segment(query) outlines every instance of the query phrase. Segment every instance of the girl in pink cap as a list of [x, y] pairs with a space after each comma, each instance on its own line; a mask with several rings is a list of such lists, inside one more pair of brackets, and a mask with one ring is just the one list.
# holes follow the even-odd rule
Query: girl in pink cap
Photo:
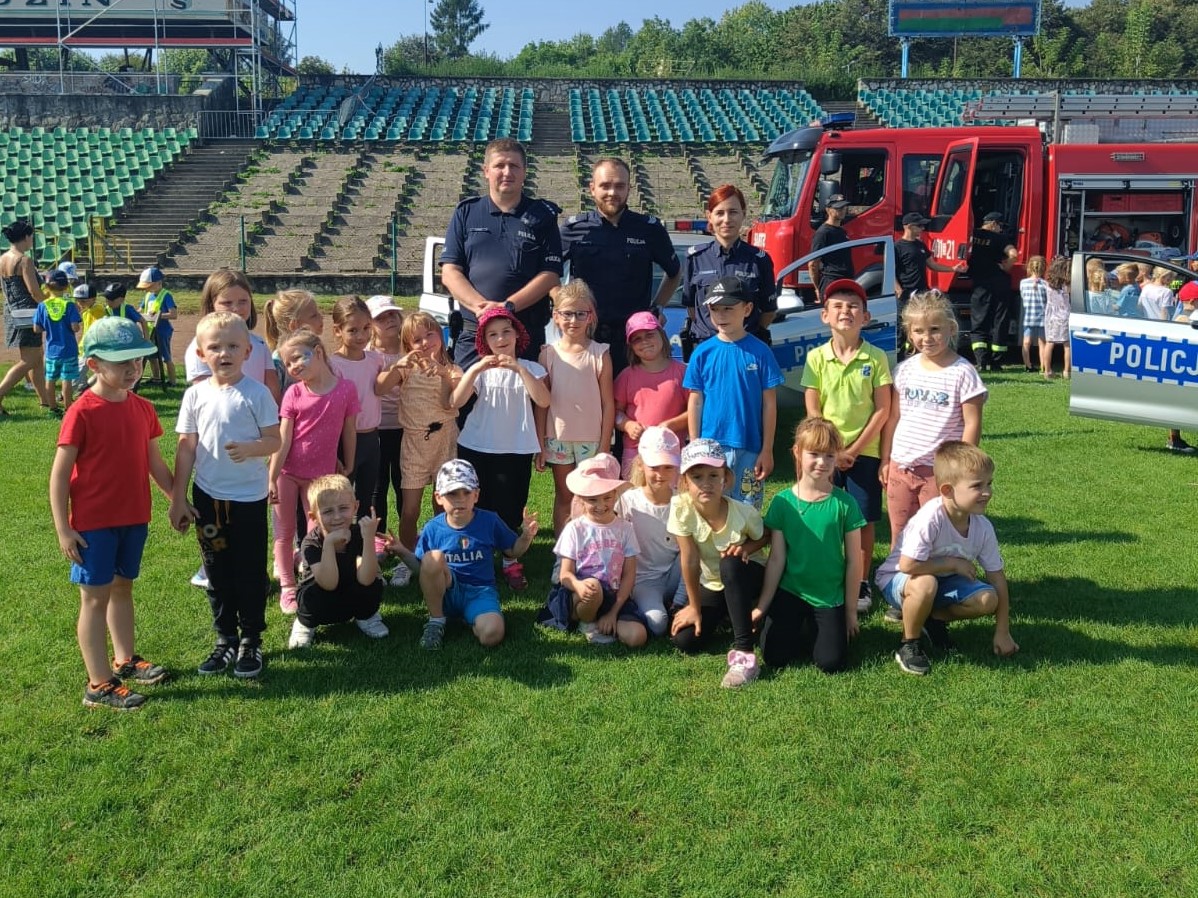
[[682, 385], [686, 365], [672, 358], [667, 335], [652, 312], [642, 311], [632, 315], [625, 326], [629, 365], [616, 378], [614, 388], [616, 415], [616, 429], [624, 435], [623, 448], [621, 455], [623, 476], [629, 477], [637, 454], [638, 442], [646, 428], [657, 424], [673, 431], [683, 440], [687, 432], [687, 408], [688, 392]]
[[[520, 531], [528, 498], [533, 459], [541, 449], [532, 406], [547, 407], [551, 401], [544, 366], [518, 357], [529, 344], [529, 335], [515, 314], [502, 307], [492, 307], [479, 316], [475, 345], [480, 358], [464, 374], [451, 395], [454, 408], [463, 408], [472, 397], [478, 397], [458, 437], [459, 457], [473, 464], [480, 482], [478, 505], [495, 512], [513, 530]], [[503, 575], [512, 591], [522, 591], [527, 585], [520, 562], [504, 557]]]

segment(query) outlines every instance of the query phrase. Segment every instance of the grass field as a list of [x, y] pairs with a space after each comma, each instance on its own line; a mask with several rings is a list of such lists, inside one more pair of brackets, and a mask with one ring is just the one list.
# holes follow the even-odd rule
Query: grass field
[[[831, 678], [804, 667], [771, 674], [742, 692], [721, 691], [722, 656], [681, 657], [659, 640], [641, 653], [533, 631], [532, 618], [548, 586], [550, 539], [540, 536], [529, 556], [530, 589], [524, 597], [504, 596], [510, 635], [498, 650], [482, 652], [462, 628], [451, 628], [443, 652], [423, 654], [416, 645], [424, 615], [415, 590], [389, 590], [383, 610], [392, 638], [371, 642], [350, 625], [327, 629], [305, 654], [285, 651], [288, 622], [270, 601], [266, 672], [258, 683], [193, 673], [212, 643], [207, 602], [186, 582], [198, 563], [195, 542], [169, 531], [160, 495], [137, 597], [139, 650], [175, 673], [136, 715], [82, 710], [83, 670], [73, 636], [78, 599], [56, 547], [45, 494], [56, 428], [20, 389], [7, 402], [13, 416], [0, 424], [4, 558], [0, 654], [14, 662], [10, 695], [0, 706], [0, 896], [747, 896], [1191, 896], [1198, 892], [1198, 788], [1194, 784], [1198, 641], [1195, 626], [1197, 460], [1165, 453], [1163, 431], [1069, 418], [1066, 386], [1019, 375], [991, 376], [983, 443], [998, 461], [992, 512], [1013, 590], [1012, 631], [1023, 650], [1009, 661], [991, 656], [991, 628], [981, 621], [954, 631], [961, 653], [921, 679], [903, 675], [891, 659], [898, 638], [876, 612], [865, 620], [849, 672]], [[549, 519], [551, 481], [534, 477], [535, 506]], [[178, 398], [158, 403], [169, 433]], [[787, 484], [789, 467], [770, 481], [771, 493]]]

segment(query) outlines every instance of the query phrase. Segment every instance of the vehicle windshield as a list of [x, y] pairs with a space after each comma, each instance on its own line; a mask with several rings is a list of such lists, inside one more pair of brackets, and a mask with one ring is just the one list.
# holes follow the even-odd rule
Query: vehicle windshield
[[813, 150], [805, 150], [778, 156], [773, 176], [760, 218], [764, 220], [773, 220], [790, 218], [794, 215], [798, 200], [802, 192], [803, 183], [813, 155]]

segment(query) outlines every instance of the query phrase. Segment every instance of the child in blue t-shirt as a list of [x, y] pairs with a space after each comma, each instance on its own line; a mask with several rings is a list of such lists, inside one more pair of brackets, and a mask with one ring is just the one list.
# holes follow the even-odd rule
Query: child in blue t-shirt
[[394, 538], [389, 538], [389, 550], [398, 554], [409, 567], [419, 570], [419, 582], [429, 615], [420, 642], [422, 649], [437, 650], [442, 646], [446, 621], [449, 616], [463, 619], [472, 629], [480, 645], [496, 646], [504, 639], [505, 625], [501, 611], [493, 561], [493, 553], [498, 549], [508, 558], [519, 558], [527, 551], [538, 530], [536, 515], [525, 511], [519, 536], [496, 513], [476, 507], [480, 485], [474, 466], [462, 459], [453, 459], [441, 465], [436, 478], [433, 499], [443, 511], [424, 526], [413, 555]]
[[[38, 304], [33, 320], [33, 331], [38, 334], [45, 334], [45, 377], [51, 404], [50, 412], [60, 418], [72, 401], [74, 385], [79, 376], [79, 352], [78, 337], [82, 321], [78, 308], [74, 302], [60, 296], [51, 296]], [[59, 406], [54, 387], [56, 381], [60, 383], [62, 405]]]
[[[158, 353], [150, 359], [154, 379], [158, 384], [173, 387], [177, 384], [175, 366], [172, 359], [171, 342], [173, 335], [173, 326], [171, 322], [177, 315], [177, 307], [172, 294], [165, 289], [163, 272], [154, 265], [142, 271], [137, 287], [148, 291], [143, 299], [140, 310], [146, 321], [149, 329], [149, 337], [155, 344]], [[167, 379], [163, 381], [163, 369], [164, 365]]]
[[776, 424], [776, 388], [783, 383], [783, 375], [769, 347], [745, 329], [745, 320], [752, 308], [752, 300], [741, 278], [732, 276], [719, 279], [711, 287], [704, 302], [718, 333], [701, 343], [690, 360], [682, 385], [690, 391], [688, 407], [688, 424], [690, 439], [714, 439], [724, 449], [727, 467], [733, 476], [729, 495], [760, 510], [763, 500], [763, 483], [774, 468], [773, 447]]

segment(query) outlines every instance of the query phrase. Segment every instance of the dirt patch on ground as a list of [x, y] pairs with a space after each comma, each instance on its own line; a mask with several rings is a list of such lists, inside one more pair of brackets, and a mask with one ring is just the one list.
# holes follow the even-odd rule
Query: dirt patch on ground
[[[177, 368], [177, 376], [180, 381], [184, 380], [183, 367], [184, 355], [186, 348], [194, 336], [196, 324], [201, 316], [195, 313], [180, 313], [178, 317], [174, 322], [174, 331], [171, 343], [172, 347], [172, 356]], [[15, 363], [19, 358], [19, 353], [16, 349], [0, 348], [0, 363], [5, 365]]]

